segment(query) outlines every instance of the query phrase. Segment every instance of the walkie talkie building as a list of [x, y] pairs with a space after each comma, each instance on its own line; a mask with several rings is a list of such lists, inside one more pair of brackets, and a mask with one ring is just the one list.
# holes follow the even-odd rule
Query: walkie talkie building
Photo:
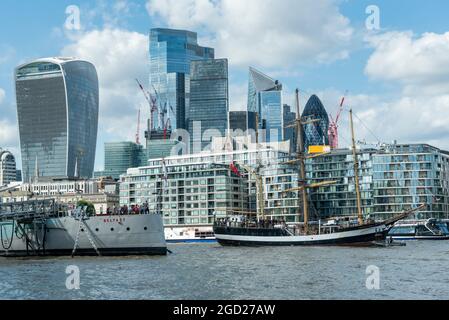
[[90, 62], [69, 58], [44, 58], [16, 67], [15, 74], [17, 109], [22, 159], [22, 167], [23, 181], [27, 182], [32, 178], [38, 176], [61, 178], [81, 177], [88, 178], [93, 176], [98, 126], [99, 100], [99, 89], [97, 73], [95, 67]]

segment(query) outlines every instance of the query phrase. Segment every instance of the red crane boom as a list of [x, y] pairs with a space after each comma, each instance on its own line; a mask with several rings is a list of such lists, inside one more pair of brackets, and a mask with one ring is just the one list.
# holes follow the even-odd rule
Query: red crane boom
[[339, 107], [339, 109], [335, 118], [335, 121], [331, 114], [330, 117], [330, 121], [329, 128], [328, 132], [330, 145], [331, 149], [337, 149], [339, 145], [338, 127], [341, 114], [344, 108], [345, 99], [347, 94], [347, 92], [346, 91], [345, 96], [342, 97]]
[[145, 97], [149, 105], [150, 109], [150, 130], [154, 130], [154, 115], [155, 111], [156, 113], [158, 112], [157, 101], [157, 97], [154, 96], [150, 94], [146, 91], [145, 90], [143, 86], [137, 78], [136, 81], [141, 90]]

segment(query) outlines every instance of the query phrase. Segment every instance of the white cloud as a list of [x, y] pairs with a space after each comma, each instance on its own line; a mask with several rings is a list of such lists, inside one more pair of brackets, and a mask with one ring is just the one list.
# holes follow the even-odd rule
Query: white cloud
[[380, 80], [394, 81], [399, 83], [404, 86], [404, 93], [410, 93], [418, 91], [432, 94], [449, 92], [449, 32], [442, 34], [426, 33], [419, 37], [415, 37], [412, 32], [388, 32], [368, 39], [370, 45], [374, 48], [374, 53], [370, 56], [364, 72], [373, 79]]
[[149, 0], [147, 4], [147, 10], [151, 16], [161, 19], [163, 23], [170, 27], [197, 30], [204, 43], [216, 48], [216, 55], [220, 57], [229, 57], [231, 65], [244, 66], [252, 65], [277, 68], [286, 68], [307, 62], [328, 62], [347, 57], [348, 53], [347, 49], [352, 37], [353, 31], [347, 18], [340, 13], [334, 0], [286, 0], [282, 1], [266, 0]]
[[248, 101], [248, 86], [247, 82], [240, 83], [230, 82], [229, 84], [230, 106], [230, 111], [239, 111], [246, 110]]
[[[62, 50], [62, 54], [68, 56], [74, 56], [90, 61], [96, 66], [100, 85], [100, 117], [99, 130], [101, 134], [107, 133], [110, 139], [134, 140], [137, 118], [137, 110], [145, 101], [134, 79], [139, 78], [143, 83], [147, 83], [147, 61], [148, 41], [146, 36], [139, 33], [116, 29], [106, 29], [87, 32], [76, 41]], [[143, 114], [150, 108], [145, 105], [147, 109], [142, 110]]]
[[75, 56], [92, 62], [96, 67], [99, 79], [100, 91], [100, 104], [99, 127], [96, 162], [96, 170], [103, 168], [104, 156], [104, 142], [119, 141], [134, 141], [137, 127], [137, 115], [139, 107], [142, 113], [141, 130], [141, 141], [144, 141], [143, 134], [145, 123], [144, 119], [149, 112], [149, 108], [134, 79], [139, 79], [143, 84], [147, 83], [148, 73], [147, 63], [148, 41], [147, 36], [139, 33], [118, 29], [104, 28], [106, 29], [86, 32], [79, 36], [75, 42], [63, 48], [62, 55], [69, 56]]
[[0, 119], [0, 147], [4, 148], [9, 149], [13, 146], [17, 146], [18, 144], [18, 130], [17, 125], [11, 122], [7, 119]]
[[383, 101], [379, 98], [376, 105], [364, 106], [360, 105], [360, 117], [366, 123], [371, 130], [375, 131], [377, 136], [388, 142], [395, 140], [408, 143], [417, 142], [436, 143], [437, 147], [449, 149], [449, 127], [446, 125], [449, 121], [449, 94], [438, 96], [406, 96], [389, 101]]
[[[397, 97], [391, 97], [379, 95], [355, 94], [349, 94], [346, 98], [345, 109], [340, 118], [339, 126], [340, 146], [345, 147], [351, 145], [351, 138], [349, 126], [349, 107], [354, 110], [355, 135], [357, 140], [364, 140], [368, 143], [390, 143], [395, 140], [401, 143], [428, 143], [443, 149], [449, 150], [449, 112], [449, 94], [436, 96], [428, 95], [404, 95]], [[337, 112], [340, 99], [344, 93], [333, 89], [328, 89], [316, 92], [330, 115], [335, 116]]]
[[[386, 32], [367, 38], [368, 43], [374, 50], [367, 62], [364, 73], [372, 80], [377, 82], [379, 86], [385, 83], [395, 85], [398, 89], [394, 94], [386, 95], [357, 95], [349, 96], [347, 100], [362, 119], [363, 123], [356, 119], [356, 125], [359, 129], [359, 138], [364, 138], [368, 141], [375, 141], [377, 136], [382, 142], [390, 142], [394, 140], [404, 143], [420, 142], [433, 144], [439, 148], [449, 149], [449, 91], [449, 32], [442, 34], [426, 33], [418, 37], [411, 32]], [[346, 119], [342, 119], [342, 127], [341, 132], [348, 132], [348, 124]]]

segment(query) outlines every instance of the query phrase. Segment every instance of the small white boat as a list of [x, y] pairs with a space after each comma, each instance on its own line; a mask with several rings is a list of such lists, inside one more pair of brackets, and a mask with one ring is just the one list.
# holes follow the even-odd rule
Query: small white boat
[[388, 234], [388, 237], [390, 237], [394, 240], [449, 240], [449, 231], [447, 223], [443, 221], [435, 219], [428, 219], [426, 220], [412, 220], [400, 221], [395, 224]]
[[197, 243], [212, 242], [216, 242], [216, 238], [212, 226], [190, 226], [188, 227], [165, 227], [165, 238], [168, 243]]

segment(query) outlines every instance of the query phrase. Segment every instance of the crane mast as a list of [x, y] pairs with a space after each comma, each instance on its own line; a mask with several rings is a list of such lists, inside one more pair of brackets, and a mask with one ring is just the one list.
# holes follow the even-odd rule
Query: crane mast
[[346, 95], [346, 94], [342, 97], [336, 117], [334, 120], [331, 114], [330, 117], [330, 122], [328, 132], [329, 140], [331, 149], [337, 149], [339, 145], [338, 125], [342, 111], [343, 111]]
[[157, 96], [152, 95], [146, 91], [145, 90], [143, 86], [137, 78], [136, 81], [145, 98], [149, 105], [150, 109], [149, 131], [154, 130], [154, 115], [155, 111], [156, 113], [158, 112], [157, 101]]
[[138, 115], [137, 125], [136, 138], [136, 144], [140, 144], [140, 129], [141, 115], [141, 111], [139, 108]]

